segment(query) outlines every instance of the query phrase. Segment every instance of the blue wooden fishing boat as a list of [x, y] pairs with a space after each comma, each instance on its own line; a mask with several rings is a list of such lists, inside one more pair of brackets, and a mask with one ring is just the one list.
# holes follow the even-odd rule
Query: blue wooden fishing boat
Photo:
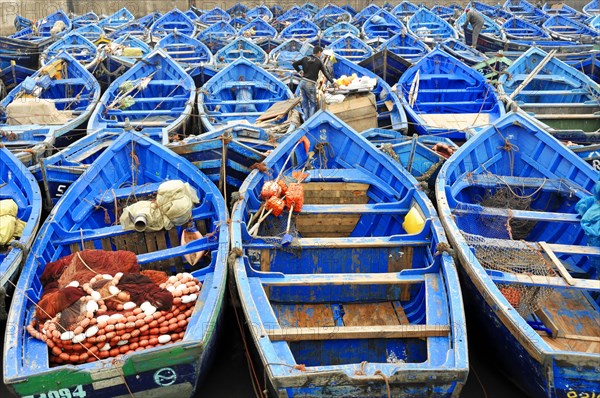
[[234, 28], [225, 21], [220, 21], [215, 23], [199, 33], [196, 37], [197, 39], [207, 45], [213, 54], [214, 54], [232, 40], [236, 36], [237, 32]]
[[432, 136], [419, 136], [415, 134], [411, 137], [400, 134], [396, 135], [390, 134], [391, 130], [377, 129], [370, 129], [360, 134], [384, 153], [400, 164], [418, 181], [427, 189], [433, 189], [436, 178], [443, 163], [459, 148], [454, 142], [447, 138]]
[[64, 51], [68, 53], [85, 67], [89, 70], [94, 68], [100, 60], [97, 47], [89, 40], [75, 32], [70, 32], [62, 38], [51, 45], [40, 55], [40, 64], [44, 66], [51, 62], [59, 53]]
[[[10, 344], [5, 345], [4, 381], [14, 393], [21, 396], [47, 394], [59, 390], [90, 397], [115, 396], [131, 393], [137, 395], [152, 393], [166, 396], [175, 390], [177, 396], [192, 397], [196, 387], [209, 370], [216, 348], [216, 340], [222, 324], [222, 311], [226, 286], [226, 265], [229, 240], [225, 225], [227, 216], [224, 200], [213, 184], [191, 164], [149, 138], [135, 132], [121, 136], [69, 189], [41, 228], [42, 234], [35, 242], [16, 289], [20, 293], [13, 302], [9, 318], [14, 326], [7, 334]], [[162, 271], [168, 275], [187, 271], [202, 284], [193, 301], [183, 308], [190, 308], [183, 324], [174, 330], [183, 330], [175, 341], [171, 334], [170, 342], [152, 340], [150, 329], [128, 335], [127, 346], [139, 341], [140, 350], [131, 350], [115, 361], [114, 353], [91, 349], [82, 362], [80, 354], [70, 356], [68, 361], [60, 360], [45, 342], [33, 336], [35, 305], [42, 296], [41, 274], [50, 263], [71, 254], [83, 259], [92, 248], [107, 258], [113, 251], [124, 250], [135, 255], [135, 269]], [[173, 180], [188, 183], [199, 199], [193, 202], [188, 225], [195, 227], [203, 237], [189, 242], [180, 237], [186, 229], [186, 224], [157, 232], [126, 230], [121, 224], [112, 225], [110, 220], [119, 221], [119, 216], [109, 204], [115, 201], [134, 203], [141, 199], [152, 198], [162, 183]], [[190, 266], [184, 258], [194, 256], [200, 251], [207, 253], [195, 266]], [[174, 313], [175, 306], [163, 303], [164, 314]], [[94, 331], [99, 334], [103, 323], [97, 322]], [[95, 335], [88, 333], [85, 342], [90, 343]], [[95, 347], [106, 345], [96, 339]], [[90, 356], [96, 361], [84, 363]], [[121, 323], [127, 330], [134, 331], [131, 327]], [[97, 310], [92, 319], [100, 316]]]
[[423, 41], [409, 33], [405, 31], [397, 34], [382, 44], [379, 49], [382, 50], [386, 49], [395, 54], [414, 63], [430, 51], [430, 49]]
[[132, 67], [136, 63], [151, 52], [151, 48], [142, 40], [134, 36], [124, 35], [107, 44], [103, 50], [105, 56], [104, 60], [99, 66], [95, 74], [104, 90], [117, 78]]
[[74, 17], [72, 20], [73, 29], [77, 29], [85, 26], [97, 24], [99, 22], [99, 18], [97, 14], [96, 14], [92, 11], [91, 11], [84, 14]]
[[111, 15], [103, 19], [98, 22], [98, 26], [108, 31], [112, 31], [117, 29], [135, 20], [135, 16], [125, 7], [123, 7]]
[[353, 62], [359, 62], [369, 57], [373, 54], [373, 49], [356, 36], [350, 33], [332, 42], [327, 48], [330, 49], [336, 54], [344, 57]]
[[213, 56], [210, 50], [205, 44], [194, 38], [175, 31], [162, 39], [156, 44], [155, 48], [160, 48], [183, 67], [187, 71], [191, 70], [200, 65], [209, 64], [213, 64]]
[[593, 16], [600, 15], [600, 1], [598, 0], [591, 0], [590, 2], [585, 5], [582, 9], [582, 11], [586, 14], [590, 16]]
[[256, 164], [262, 163], [269, 153], [277, 146], [278, 142], [273, 140], [273, 136], [268, 134], [265, 130], [257, 127], [241, 124], [235, 124], [196, 136], [191, 136], [181, 141], [170, 143], [167, 147], [193, 164], [213, 182], [225, 197], [229, 198], [230, 194], [238, 191], [244, 181]]
[[162, 16], [153, 23], [150, 29], [150, 35], [151, 41], [157, 42], [171, 33], [175, 31], [188, 36], [194, 36], [195, 32], [195, 23], [181, 11], [175, 8]]
[[600, 42], [600, 33], [584, 24], [561, 15], [555, 15], [550, 17], [544, 22], [542, 26], [549, 31], [552, 36], [558, 40], [576, 40], [582, 43], [595, 43]]
[[[178, 134], [187, 135], [194, 102], [195, 86], [192, 79], [179, 64], [161, 50], [157, 48], [116, 79], [105, 92], [89, 121], [87, 128], [88, 133], [107, 128], [123, 128], [128, 125], [140, 130], [147, 127], [162, 127], [166, 129], [170, 137]], [[163, 137], [165, 144], [168, 137]]]
[[580, 130], [586, 132], [600, 132], [600, 86], [582, 73], [538, 48], [532, 47], [513, 63], [499, 79], [498, 91], [502, 94], [507, 95], [509, 99], [516, 102], [519, 107], [556, 130]]
[[[389, 85], [385, 81], [369, 70], [350, 61], [340, 56], [335, 56], [335, 61], [331, 66], [333, 78], [339, 78], [343, 76], [351, 76], [355, 73], [357, 77], [366, 77], [376, 79], [376, 84], [374, 88], [368, 91], [375, 96], [377, 116], [377, 123], [378, 127], [383, 128], [406, 132], [408, 128], [407, 118], [400, 101]], [[360, 94], [359, 90], [346, 90], [338, 89], [335, 93], [350, 94]]]
[[[43, 190], [42, 196], [44, 209], [48, 211], [57, 203], [67, 190], [87, 169], [91, 167], [95, 160], [110, 147], [115, 140], [122, 135], [132, 133], [121, 129], [103, 129], [85, 136], [43, 159], [43, 161], [28, 168]], [[162, 128], [147, 128], [142, 131], [143, 135], [161, 143], [164, 131]]]
[[351, 6], [351, 5], [347, 3], [341, 6], [341, 8], [348, 12], [353, 18], [357, 13], [356, 9]]
[[255, 39], [266, 37], [274, 38], [278, 34], [277, 30], [264, 20], [261, 18], [257, 17], [243, 26], [238, 30], [238, 34], [251, 38]]
[[416, 36], [420, 38], [427, 43], [439, 42], [449, 38], [453, 38], [458, 39], [458, 33], [450, 24], [429, 10], [422, 7], [409, 18], [407, 26], [409, 31]]
[[401, 2], [392, 9], [391, 13], [400, 19], [407, 19], [418, 11], [420, 7], [406, 0]]
[[290, 24], [280, 32], [280, 39], [289, 39], [293, 38], [298, 39], [307, 39], [319, 36], [320, 32], [319, 28], [316, 24], [311, 21], [307, 19], [300, 19]]
[[344, 36], [349, 33], [359, 37], [360, 33], [360, 30], [349, 22], [339, 22], [323, 31], [323, 37], [331, 38], [333, 40]]
[[2, 235], [0, 235], [0, 319], [4, 320], [7, 316], [7, 295], [12, 296], [14, 291], [13, 287], [16, 282], [23, 263], [33, 243], [40, 221], [41, 216], [42, 204], [39, 186], [32, 175], [14, 155], [6, 147], [0, 147], [0, 179], [2, 186], [2, 190], [0, 194], [0, 203], [3, 203], [2, 209]]
[[403, 74], [397, 85], [397, 92], [403, 104], [407, 115], [415, 131], [421, 135], [427, 134], [445, 137], [453, 139], [464, 140], [467, 130], [478, 130], [493, 123], [504, 114], [504, 107], [495, 90], [480, 73], [474, 70], [440, 48], [436, 48], [416, 63]]
[[19, 31], [21, 30], [32, 26], [33, 22], [29, 19], [21, 15], [17, 14], [13, 23], [14, 27], [15, 27], [15, 31]]
[[454, 16], [456, 12], [454, 8], [437, 4], [433, 8], [432, 6], [431, 11], [443, 19], [447, 20], [453, 17], [455, 17]]
[[105, 31], [96, 24], [89, 24], [76, 29], [71, 32], [76, 33], [84, 37], [93, 43], [97, 42], [101, 37], [105, 36]]
[[225, 11], [219, 7], [215, 7], [198, 17], [198, 21], [203, 24], [208, 25], [212, 25], [218, 22], [227, 22], [227, 23], [231, 20], [231, 16]]
[[197, 21], [198, 17], [204, 13], [203, 11], [192, 5], [185, 13], [192, 21]]
[[386, 40], [400, 32], [406, 30], [406, 27], [391, 13], [385, 10], [381, 9], [370, 17], [366, 19], [361, 28], [362, 33], [365, 38], [374, 39]]
[[584, 14], [580, 12], [566, 4], [562, 3], [556, 4], [551, 4], [547, 2], [542, 6], [542, 11], [551, 16], [554, 15], [561, 15], [566, 17], [572, 19], [582, 22], [584, 22], [588, 17]]
[[284, 42], [272, 50], [269, 54], [269, 62], [279, 69], [284, 69], [289, 71], [293, 71], [292, 63], [304, 57], [312, 54], [313, 46], [306, 42], [296, 39], [289, 39]]
[[367, 69], [375, 74], [389, 85], [392, 86], [397, 83], [402, 74], [413, 64], [409, 61], [399, 56], [384, 48], [383, 50], [377, 51], [370, 57], [360, 62], [359, 65]]
[[[13, 61], [24, 67], [34, 69], [38, 67], [39, 56], [43, 50], [53, 42], [59, 39], [72, 29], [72, 25], [71, 21], [63, 11], [59, 10], [38, 21], [31, 26], [23, 29], [9, 36], [0, 36], [0, 68], [5, 68]], [[50, 32], [53, 28], [57, 31], [53, 34]]]
[[513, 40], [533, 40], [537, 41], [544, 40], [550, 40], [552, 39], [549, 33], [544, 29], [539, 26], [517, 17], [512, 17], [505, 22], [502, 26], [507, 38]]
[[320, 9], [319, 6], [309, 2], [305, 2], [301, 7], [301, 9], [309, 13], [311, 17], [311, 18], [318, 13]]
[[274, 16], [270, 9], [264, 5], [259, 5], [249, 10], [246, 14], [247, 18], [252, 19], [256, 18], [260, 18], [268, 22], [272, 20]]
[[229, 123], [235, 121], [245, 120], [251, 124], [275, 103], [287, 100], [292, 98], [292, 94], [288, 87], [277, 78], [247, 58], [241, 57], [231, 61], [228, 61], [229, 65], [220, 71], [199, 90], [197, 99], [201, 122], [206, 131], [211, 131]]
[[489, 58], [484, 54], [475, 49], [474, 49], [463, 42], [455, 39], [447, 39], [441, 43], [442, 49], [467, 65], [472, 66], [480, 63]]
[[26, 68], [17, 64], [14, 62], [8, 66], [0, 71], [0, 80], [2, 80], [4, 87], [8, 92], [14, 88], [29, 76], [33, 75], [37, 71], [32, 69]]
[[[533, 46], [539, 47], [545, 51], [549, 51], [555, 49], [560, 54], [568, 54], [581, 53], [593, 50], [593, 45], [589, 44], [583, 44], [573, 41], [541, 40], [505, 40], [501, 38], [481, 33], [478, 39], [477, 47], [480, 51], [488, 53], [489, 52], [496, 53], [502, 50], [506, 56], [513, 54], [519, 56]], [[472, 30], [469, 26], [466, 30], [466, 39], [467, 43], [471, 43], [471, 34]]]
[[[436, 194], [440, 217], [461, 264], [462, 287], [477, 314], [473, 319], [476, 330], [485, 334], [491, 359], [530, 397], [558, 397], [579, 396], [598, 390], [600, 375], [595, 368], [600, 359], [600, 349], [592, 343], [598, 339], [600, 316], [597, 303], [599, 258], [598, 238], [585, 233], [584, 223], [575, 207], [580, 199], [592, 200], [593, 191], [600, 197], [600, 174], [543, 130], [525, 114], [510, 113], [470, 140], [444, 164], [436, 182]], [[584, 213], [591, 202], [586, 206], [578, 206]]]
[[[566, 63], [585, 74], [597, 83], [600, 83], [600, 53], [595, 51], [596, 52], [590, 52], [587, 56], [582, 59], [569, 60], [568, 57], [565, 61]], [[0, 72], [0, 76], [3, 74]]]
[[261, 64], [265, 64], [268, 60], [268, 56], [262, 48], [253, 42], [243, 37], [238, 37], [222, 48], [215, 54], [215, 62], [218, 64], [228, 64], [239, 58], [244, 58], [254, 63]]
[[298, 21], [303, 19], [307, 19], [307, 20], [312, 18], [312, 14], [304, 9], [295, 5], [289, 9], [277, 17], [276, 16], [276, 21], [283, 23], [287, 23], [291, 24]]
[[524, 0], [506, 0], [503, 6], [504, 9], [509, 12], [514, 16], [522, 18], [530, 22], [540, 25], [548, 18], [548, 15], [543, 11], [532, 4]]
[[225, 11], [233, 18], [240, 17], [244, 17], [249, 10], [249, 8], [245, 5], [241, 3], [237, 3]]
[[368, 19], [375, 14], [381, 10], [381, 7], [373, 3], [371, 3], [365, 7], [360, 11], [353, 17], [353, 22], [352, 22], [355, 26], [361, 28], [364, 22]]
[[313, 16], [313, 20], [321, 30], [324, 30], [335, 25], [340, 22], [348, 22], [348, 23], [352, 20], [352, 16], [349, 13], [339, 6], [330, 3], [322, 8]]
[[234, 29], [238, 30], [242, 27], [246, 25], [249, 21], [247, 19], [238, 17], [233, 17], [229, 22], [229, 23]]
[[0, 103], [0, 127], [3, 132], [1, 139], [2, 144], [14, 153], [27, 152], [32, 156], [31, 162], [35, 163], [56, 145], [61, 145], [77, 134], [77, 129], [87, 121], [97, 104], [100, 97], [100, 86], [92, 74], [67, 53], [63, 52], [55, 56], [54, 60], [26, 79], [12, 90], [8, 94]]
[[[447, 244], [433, 206], [411, 176], [329, 112], [319, 112], [281, 143], [264, 162], [271, 174], [254, 170], [241, 187], [239, 201], [234, 205], [232, 228], [233, 249], [237, 256], [232, 268], [241, 307], [253, 342], [266, 376], [266, 386], [274, 395], [326, 397], [335, 396], [358, 397], [423, 396], [433, 389], [442, 396], [457, 394], [467, 377], [467, 350], [464, 319], [458, 277], [451, 257], [446, 253], [435, 256], [438, 244]], [[277, 177], [290, 185], [286, 195], [293, 209], [278, 216], [261, 217], [261, 188]], [[414, 217], [424, 221], [417, 226], [412, 224]], [[299, 188], [303, 196], [300, 210], [298, 195]]]

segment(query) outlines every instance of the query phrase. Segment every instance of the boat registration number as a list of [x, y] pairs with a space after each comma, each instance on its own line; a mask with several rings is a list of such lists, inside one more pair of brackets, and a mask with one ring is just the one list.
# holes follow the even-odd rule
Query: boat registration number
[[86, 397], [86, 393], [82, 385], [77, 385], [74, 389], [64, 388], [57, 390], [52, 390], [38, 394], [25, 396], [22, 398], [82, 398]]
[[600, 393], [592, 392], [578, 392], [573, 390], [569, 390], [567, 393], [567, 398], [600, 398]]

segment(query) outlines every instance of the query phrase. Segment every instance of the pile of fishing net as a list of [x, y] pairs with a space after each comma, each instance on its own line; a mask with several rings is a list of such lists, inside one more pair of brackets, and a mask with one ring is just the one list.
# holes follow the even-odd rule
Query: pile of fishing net
[[50, 361], [52, 365], [85, 363], [164, 345], [182, 340], [195, 304], [202, 286], [201, 282], [187, 272], [168, 277], [163, 271], [149, 270], [140, 271], [135, 253], [127, 251], [84, 250], [69, 255], [47, 265], [40, 279], [44, 289], [33, 319], [26, 329], [34, 337], [45, 342], [50, 349]]
[[[486, 208], [506, 209], [506, 215], [497, 214], [492, 216], [476, 213], [474, 217], [466, 221], [485, 229], [485, 236], [462, 232], [464, 238], [474, 251], [475, 256], [481, 265], [486, 269], [500, 271], [511, 274], [517, 274], [554, 277], [558, 275], [550, 262], [544, 257], [544, 253], [539, 244], [525, 241], [536, 225], [536, 220], [521, 219], [512, 217], [511, 210], [530, 210], [536, 196], [540, 192], [540, 188], [531, 190], [507, 185], [493, 189], [487, 190], [480, 201], [480, 205]], [[552, 287], [529, 286], [519, 283], [504, 284], [498, 283], [498, 288], [509, 302], [521, 315], [526, 316], [536, 311], [543, 306], [544, 302], [552, 293]], [[500, 182], [502, 177], [491, 174], [486, 174], [491, 181]]]

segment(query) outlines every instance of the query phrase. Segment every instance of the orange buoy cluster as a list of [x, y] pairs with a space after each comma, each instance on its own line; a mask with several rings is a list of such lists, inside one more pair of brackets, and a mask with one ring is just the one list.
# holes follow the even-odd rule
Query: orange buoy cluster
[[291, 183], [288, 185], [282, 180], [269, 180], [264, 183], [261, 192], [261, 198], [266, 201], [265, 204], [267, 210], [277, 217], [281, 215], [285, 208], [291, 209], [293, 205], [293, 211], [300, 212], [304, 202], [304, 193], [302, 184], [298, 183]]
[[[78, 321], [66, 326], [61, 323], [61, 313], [42, 323], [34, 320], [27, 327], [28, 332], [36, 338], [45, 342], [50, 350], [50, 361], [52, 365], [65, 364], [79, 364], [131, 353], [145, 349], [177, 342], [182, 340], [197, 299], [202, 286], [201, 282], [188, 273], [183, 273], [172, 276], [158, 286], [173, 294], [173, 305], [169, 311], [160, 311], [147, 300], [140, 305], [128, 300], [129, 294], [116, 288], [123, 273], [112, 275], [96, 275], [89, 282], [79, 286], [87, 295], [81, 297], [70, 309], [79, 311]], [[100, 279], [105, 279], [109, 282], [102, 284], [102, 289], [96, 290], [92, 289]]]

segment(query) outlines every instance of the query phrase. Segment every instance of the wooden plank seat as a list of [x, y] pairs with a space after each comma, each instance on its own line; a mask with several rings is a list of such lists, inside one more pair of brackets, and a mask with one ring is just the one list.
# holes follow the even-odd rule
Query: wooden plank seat
[[529, 210], [520, 210], [499, 208], [485, 207], [469, 204], [462, 208], [455, 208], [452, 213], [455, 215], [479, 215], [489, 217], [501, 217], [515, 219], [533, 220], [534, 221], [580, 223], [581, 220], [578, 214], [572, 213], [564, 213]]
[[509, 186], [519, 188], [526, 188], [548, 190], [563, 193], [572, 193], [575, 191], [582, 191], [589, 195], [589, 192], [578, 185], [566, 179], [536, 178], [529, 177], [501, 176], [489, 173], [472, 173], [464, 176], [452, 185], [452, 193], [454, 197], [465, 187], [475, 186], [488, 188]]
[[[410, 272], [405, 271], [388, 273], [367, 273], [345, 274], [293, 274], [271, 273], [261, 273], [260, 282], [266, 286], [304, 286], [335, 285], [387, 285], [423, 283], [425, 280], [424, 274], [427, 269], [411, 269]], [[254, 276], [249, 273], [249, 277]], [[418, 273], [417, 270], [422, 272]]]
[[249, 100], [245, 99], [246, 100], [235, 100], [211, 101], [205, 101], [204, 104], [207, 105], [227, 105], [234, 104], [232, 105], [243, 104], [271, 104], [277, 102], [277, 100], [275, 99], [253, 99]]
[[362, 204], [307, 204], [303, 205], [300, 215], [309, 214], [388, 214], [401, 216], [407, 214], [410, 208], [403, 207], [403, 202], [392, 202], [390, 203]]
[[600, 292], [600, 283], [596, 280], [574, 278], [573, 285], [569, 284], [566, 280], [561, 277], [555, 277], [510, 273], [493, 270], [486, 270], [494, 283], [501, 284], [519, 284], [529, 286], [541, 287], [562, 288], [585, 290]]
[[[397, 247], [426, 246], [431, 245], [431, 241], [426, 239], [420, 238], [414, 235], [394, 235], [389, 237], [368, 238], [362, 237], [332, 238], [297, 238], [297, 245], [303, 249], [322, 248], [365, 248], [388, 247]], [[265, 242], [260, 239], [255, 238], [252, 242], [245, 243], [244, 248], [249, 249], [261, 250], [264, 249], [272, 249], [276, 246], [274, 244]]]
[[393, 338], [413, 338], [442, 337], [447, 336], [450, 332], [450, 327], [447, 325], [395, 325], [391, 326], [381, 325], [376, 326], [332, 326], [314, 327], [266, 329], [266, 333], [272, 341], [296, 341], [319, 340], [358, 339]]

